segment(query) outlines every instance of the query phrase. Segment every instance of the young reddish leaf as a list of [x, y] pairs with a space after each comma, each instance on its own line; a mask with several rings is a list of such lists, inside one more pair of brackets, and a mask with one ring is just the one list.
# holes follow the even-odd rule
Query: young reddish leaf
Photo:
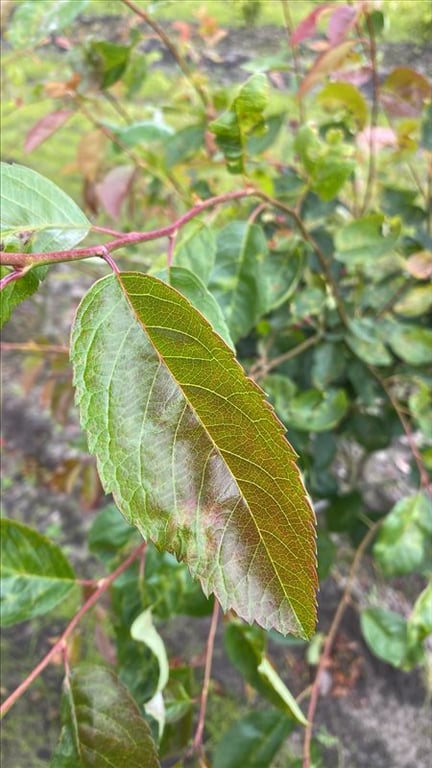
[[396, 67], [388, 76], [383, 84], [382, 89], [381, 98], [387, 111], [394, 116], [415, 116], [422, 112], [425, 101], [431, 98], [431, 85], [427, 78], [411, 68], [405, 67]]
[[37, 122], [30, 130], [27, 134], [24, 147], [26, 154], [31, 152], [47, 139], [65, 123], [74, 113], [70, 110], [59, 110], [46, 115]]
[[79, 170], [85, 179], [91, 182], [95, 181], [102, 163], [108, 139], [100, 130], [94, 130], [84, 134], [79, 143], [77, 151], [77, 163]]
[[398, 143], [398, 139], [396, 134], [392, 128], [381, 126], [368, 126], [358, 134], [356, 139], [358, 147], [366, 155], [369, 153], [370, 149], [375, 153], [386, 147], [397, 147]]
[[334, 7], [334, 3], [322, 3], [319, 7], [315, 8], [306, 18], [302, 20], [294, 31], [291, 37], [291, 41], [292, 45], [297, 45], [307, 39], [312, 37], [315, 34], [318, 22], [323, 13]]
[[78, 309], [72, 337], [72, 361], [82, 422], [88, 433], [90, 450], [96, 454], [102, 483], [107, 493], [112, 492], [120, 511], [148, 538], [186, 561], [194, 577], [198, 577], [206, 594], [214, 592], [224, 610], [233, 608], [244, 620], [309, 637], [314, 628], [316, 582], [314, 516], [295, 461], [295, 453], [284, 437], [284, 429], [258, 387], [247, 378], [232, 353], [199, 312], [177, 291], [156, 278], [134, 272], [105, 278], [92, 287]]
[[96, 192], [102, 204], [109, 215], [114, 219], [118, 219], [120, 215], [122, 205], [129, 192], [134, 173], [134, 166], [126, 165], [122, 165], [111, 170], [105, 177], [101, 183], [96, 185]]
[[344, 42], [337, 46], [331, 48], [323, 53], [317, 58], [301, 84], [299, 91], [300, 96], [304, 95], [317, 83], [321, 81], [324, 77], [338, 69], [345, 61], [353, 48], [357, 42], [353, 40], [349, 40]]
[[358, 17], [358, 13], [359, 9], [355, 6], [347, 5], [343, 5], [337, 7], [331, 15], [328, 26], [327, 35], [330, 44], [333, 46], [343, 41], [347, 34], [353, 27]]

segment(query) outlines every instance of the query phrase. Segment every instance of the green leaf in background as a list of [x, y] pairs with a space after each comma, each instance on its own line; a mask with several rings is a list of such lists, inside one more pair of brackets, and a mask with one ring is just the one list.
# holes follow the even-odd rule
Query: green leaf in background
[[128, 524], [122, 515], [114, 504], [110, 504], [100, 510], [94, 519], [89, 532], [88, 541], [90, 551], [94, 553], [104, 561], [112, 559], [118, 555], [119, 551], [133, 539], [137, 535], [136, 528]]
[[267, 311], [275, 309], [279, 307], [289, 299], [295, 291], [302, 277], [305, 265], [307, 253], [307, 248], [304, 241], [296, 237], [290, 237], [289, 240], [279, 244], [276, 249], [272, 249], [267, 262]]
[[370, 608], [362, 611], [360, 615], [360, 621], [362, 633], [369, 648], [377, 657], [398, 668], [408, 670], [423, 659], [423, 652], [420, 646], [415, 649], [411, 647], [408, 639], [407, 622], [405, 618], [396, 612], [379, 608]]
[[317, 97], [318, 101], [325, 110], [330, 113], [345, 112], [352, 116], [359, 129], [363, 129], [366, 124], [368, 117], [368, 106], [361, 92], [352, 83], [336, 82], [328, 83], [320, 92]]
[[304, 726], [308, 725], [308, 722], [294, 697], [291, 693], [274, 668], [270, 663], [267, 657], [263, 657], [257, 669], [258, 672], [262, 679], [268, 683], [279, 697], [287, 711], [295, 721]]
[[421, 128], [421, 136], [420, 143], [423, 148], [432, 153], [432, 105], [430, 102], [424, 113]]
[[383, 340], [383, 335], [377, 323], [370, 318], [354, 318], [349, 323], [349, 332], [345, 339], [346, 342], [355, 355], [363, 361], [371, 365], [382, 366], [390, 365], [393, 359]]
[[432, 307], [432, 285], [422, 285], [420, 286], [416, 286], [406, 292], [402, 298], [394, 306], [394, 312], [405, 317], [416, 317], [426, 314]]
[[350, 157], [351, 149], [342, 142], [342, 135], [340, 131], [329, 132], [325, 142], [310, 125], [300, 127], [295, 139], [294, 146], [308, 175], [311, 188], [323, 201], [330, 201], [337, 195], [355, 168], [355, 161]]
[[428, 365], [432, 364], [432, 330], [421, 326], [412, 325], [391, 320], [385, 323], [385, 330], [388, 335], [388, 343], [396, 355], [406, 362], [412, 365]]
[[54, 2], [50, 0], [27, 0], [18, 5], [7, 27], [7, 39], [14, 48], [25, 48], [36, 45], [51, 34], [57, 33], [73, 22], [76, 17], [86, 8], [89, 0], [58, 0]]
[[252, 76], [241, 88], [227, 111], [226, 111], [210, 124], [209, 128], [215, 134], [217, 143], [225, 157], [228, 170], [232, 173], [244, 173], [245, 167], [246, 141], [252, 136], [265, 134], [266, 126], [263, 114], [268, 102], [268, 83], [266, 75], [261, 72]]
[[132, 147], [142, 143], [150, 143], [160, 141], [166, 141], [173, 133], [173, 129], [161, 122], [151, 121], [143, 121], [131, 124], [124, 128], [120, 128], [111, 129], [123, 145], [127, 147]]
[[198, 617], [207, 616], [212, 612], [213, 600], [205, 597], [198, 583], [193, 580], [185, 563], [181, 563], [172, 555], [168, 552], [160, 552], [150, 543], [146, 548], [145, 569], [145, 602], [152, 607], [153, 614], [162, 620], [166, 620], [173, 616], [183, 614]]
[[[47, 266], [41, 266], [32, 269], [17, 280], [10, 283], [4, 287], [1, 293], [0, 308], [0, 328], [9, 320], [13, 310], [16, 306], [34, 294], [38, 289], [48, 270]], [[10, 270], [0, 266], [0, 277], [3, 278]]]
[[36, 172], [29, 168], [15, 164], [0, 163], [1, 173], [1, 236], [6, 250], [25, 251], [29, 253], [67, 250], [73, 248], [87, 235], [91, 225], [88, 219], [72, 199], [53, 183]]
[[195, 154], [203, 147], [205, 138], [205, 126], [201, 124], [184, 127], [178, 131], [170, 138], [165, 143], [165, 155], [167, 167], [170, 168], [175, 165], [183, 162]]
[[233, 221], [222, 229], [218, 234], [215, 266], [209, 281], [209, 288], [224, 312], [229, 329], [234, 342], [246, 335], [256, 323], [270, 308], [271, 301], [269, 297], [269, 281], [274, 279], [271, 274], [269, 254], [265, 236], [261, 227], [254, 224], [250, 225], [247, 221]]
[[287, 716], [277, 711], [270, 710], [254, 712], [237, 721], [224, 735], [216, 747], [214, 758], [214, 768], [255, 768], [269, 768], [274, 758], [293, 728], [293, 724]]
[[398, 241], [401, 230], [401, 224], [398, 219], [388, 220], [381, 214], [370, 214], [347, 224], [335, 232], [335, 258], [352, 268], [357, 268], [375, 260], [380, 257], [391, 252]]
[[99, 87], [103, 90], [108, 88], [118, 81], [126, 71], [128, 64], [131, 51], [130, 47], [106, 41], [93, 41], [88, 44], [86, 51], [87, 60], [97, 77]]
[[176, 240], [174, 254], [174, 265], [178, 267], [183, 267], [188, 269], [196, 275], [206, 286], [214, 265], [216, 254], [216, 242], [213, 229], [200, 221], [194, 220], [186, 224], [181, 230]]
[[314, 517], [294, 460], [296, 455], [283, 436], [283, 429], [264, 399], [262, 391], [246, 377], [229, 349], [211, 327], [181, 294], [158, 279], [135, 272], [100, 279], [90, 290], [78, 309], [72, 336], [72, 360], [82, 423], [88, 434], [90, 450], [97, 454], [100, 476], [106, 492], [112, 492], [120, 510], [148, 538], [186, 561], [193, 575], [199, 578], [206, 594], [214, 592], [224, 609], [233, 608], [242, 618], [285, 633], [311, 634], [315, 623]]
[[432, 634], [432, 579], [421, 593], [417, 599], [407, 623], [408, 637], [409, 641], [412, 646], [416, 646], [421, 643]]
[[420, 493], [400, 500], [387, 515], [380, 531], [374, 547], [374, 555], [385, 573], [389, 575], [399, 575], [426, 570], [432, 567], [432, 501], [426, 494]]
[[414, 418], [422, 431], [425, 438], [431, 441], [432, 437], [432, 387], [422, 380], [416, 381], [417, 389], [409, 396], [409, 408]]
[[323, 341], [314, 351], [312, 370], [312, 383], [317, 388], [323, 390], [332, 382], [339, 378], [344, 373], [346, 366], [346, 358], [345, 349], [342, 343], [330, 342]]
[[270, 702], [290, 715], [294, 720], [303, 725], [307, 724], [306, 718], [289, 690], [269, 661], [265, 653], [265, 640], [262, 632], [258, 627], [244, 625], [232, 620], [225, 630], [225, 646], [231, 662], [240, 672], [243, 678]]
[[4, 518], [0, 520], [1, 542], [1, 625], [7, 626], [42, 615], [52, 610], [69, 595], [75, 586], [75, 576], [72, 568], [60, 549], [45, 537], [25, 525]]
[[69, 681], [67, 678], [64, 684], [62, 706], [62, 732], [49, 768], [144, 768], [160, 768], [155, 745], [151, 736], [148, 723], [142, 718], [134, 701], [123, 684], [118, 679], [112, 671], [106, 668], [83, 664], [73, 670]]
[[235, 349], [227, 324], [222, 311], [215, 298], [205, 286], [198, 276], [188, 269], [181, 267], [170, 267], [169, 269], [157, 273], [157, 277], [163, 280], [184, 295], [196, 309], [204, 315], [210, 323], [214, 329], [231, 349]]
[[[325, 432], [336, 426], [346, 413], [348, 406], [348, 400], [345, 390], [329, 388], [325, 392], [314, 389], [310, 389], [295, 395], [289, 402], [281, 403], [278, 409], [278, 415], [286, 426], [306, 432]], [[268, 389], [268, 385], [269, 377], [265, 382]]]

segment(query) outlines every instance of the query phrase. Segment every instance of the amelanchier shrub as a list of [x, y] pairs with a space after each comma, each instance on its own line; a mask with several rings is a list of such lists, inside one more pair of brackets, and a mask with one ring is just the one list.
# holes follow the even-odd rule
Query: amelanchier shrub
[[[81, 595], [80, 581], [60, 547], [35, 530], [12, 519], [2, 519], [2, 621], [5, 627], [49, 613], [68, 597], [71, 622], [36, 670], [2, 705], [6, 713], [60, 649], [65, 667], [61, 735], [51, 763], [54, 768], [114, 766], [205, 765], [221, 768], [269, 766], [296, 723], [305, 729], [303, 767], [311, 766], [311, 736], [320, 680], [361, 558], [371, 544], [376, 565], [388, 577], [419, 573], [422, 590], [407, 617], [371, 601], [360, 617], [365, 641], [377, 656], [406, 671], [426, 660], [424, 641], [431, 632], [432, 511], [428, 470], [432, 464], [431, 387], [432, 229], [432, 113], [430, 84], [423, 73], [401, 65], [381, 76], [377, 63], [384, 18], [371, 2], [321, 3], [294, 28], [289, 0], [281, 0], [280, 8], [287, 34], [273, 55], [248, 60], [240, 86], [222, 88], [199, 69], [205, 52], [214, 58], [223, 33], [209, 16], [168, 28], [149, 13], [149, 4], [118, 0], [119, 41], [89, 37], [74, 47], [64, 34], [89, 8], [87, 0], [17, 4], [5, 32], [12, 56], [45, 45], [47, 32], [66, 53], [64, 79], [38, 85], [56, 103], [26, 134], [26, 152], [34, 152], [75, 117], [82, 133], [76, 146], [75, 169], [83, 179], [82, 207], [37, 169], [14, 163], [2, 162], [2, 322], [8, 321], [15, 307], [50, 280], [53, 264], [101, 257], [108, 271], [82, 298], [71, 330], [70, 353], [76, 403], [104, 491], [114, 500], [97, 512], [89, 534], [89, 548], [103, 563], [106, 573]], [[268, 631], [311, 639], [316, 622], [316, 504], [318, 510], [318, 575], [328, 576], [344, 534], [353, 544], [353, 564], [343, 600], [322, 648], [306, 717], [265, 654]], [[225, 641], [230, 661], [269, 704], [241, 718], [205, 757], [205, 717], [219, 605], [226, 614]], [[412, 454], [411, 492], [388, 511], [365, 504], [361, 471], [351, 471], [348, 481], [332, 471], [341, 446], [356, 446], [363, 461], [404, 433]], [[195, 702], [191, 668], [171, 666], [156, 623], [179, 614], [212, 615], [200, 702]], [[111, 598], [108, 618], [116, 647], [116, 664], [70, 659], [69, 647], [78, 622], [107, 591]], [[181, 73], [165, 75], [142, 46], [150, 31]]]

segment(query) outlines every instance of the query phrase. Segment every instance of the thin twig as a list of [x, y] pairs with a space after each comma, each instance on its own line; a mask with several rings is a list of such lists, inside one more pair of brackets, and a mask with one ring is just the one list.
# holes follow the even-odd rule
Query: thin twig
[[203, 737], [207, 704], [211, 674], [214, 646], [219, 614], [219, 605], [216, 599], [215, 599], [207, 643], [205, 663], [204, 674], [200, 703], [200, 709], [198, 723], [193, 743], [194, 752], [200, 752], [203, 758]]
[[370, 529], [366, 534], [360, 544], [355, 554], [344, 591], [335, 614], [325, 641], [323, 649], [317, 669], [314, 681], [311, 688], [311, 694], [307, 716], [308, 723], [305, 729], [303, 748], [303, 768], [310, 768], [311, 764], [311, 757], [310, 753], [314, 720], [320, 689], [320, 684], [322, 675], [327, 665], [332, 649], [343, 615], [350, 601], [350, 597], [354, 579], [362, 558], [382, 523], [382, 520], [378, 520]]
[[292, 55], [296, 89], [296, 97], [298, 105], [300, 122], [304, 125], [306, 118], [304, 103], [300, 93], [301, 76], [300, 63], [297, 50], [297, 46], [292, 42], [292, 38], [294, 30], [289, 4], [289, 0], [281, 0], [282, 9], [288, 36], [288, 42]]
[[269, 371], [294, 358], [319, 342], [322, 338], [322, 333], [317, 333], [316, 335], [308, 338], [295, 347], [280, 355], [269, 360], [260, 360], [253, 366], [249, 372], [250, 377], [257, 381], [265, 377]]
[[252, 188], [245, 188], [233, 191], [201, 201], [171, 224], [148, 232], [130, 232], [105, 243], [103, 247], [99, 245], [62, 251], [42, 252], [34, 253], [0, 252], [0, 265], [5, 266], [24, 267], [68, 261], [82, 260], [91, 257], [104, 255], [105, 250], [110, 253], [124, 247], [165, 237], [169, 237], [177, 230], [204, 211], [224, 203], [252, 196], [261, 196]]
[[139, 8], [135, 3], [130, 0], [120, 0], [152, 28], [169, 51], [183, 73], [190, 83], [201, 100], [206, 110], [210, 105], [210, 101], [207, 93], [196, 80], [185, 59], [180, 53], [163, 28], [159, 23], [142, 8]]
[[97, 589], [78, 611], [67, 627], [60, 638], [52, 647], [48, 653], [26, 678], [5, 701], [0, 709], [0, 717], [4, 716], [19, 699], [34, 681], [48, 665], [56, 654], [64, 648], [66, 641], [82, 618], [96, 603], [116, 579], [120, 575], [142, 554], [146, 547], [146, 542], [142, 542], [121, 565], [107, 577], [101, 580]]
[[392, 393], [385, 380], [380, 375], [373, 366], [367, 364], [367, 368], [378, 382], [385, 393], [388, 399], [395, 411], [403, 428], [413, 457], [416, 463], [418, 469], [421, 485], [428, 491], [432, 493], [432, 483], [424, 464], [422, 458], [415, 441], [411, 426], [407, 418], [406, 418], [400, 405]]
[[365, 213], [370, 203], [375, 178], [376, 156], [376, 151], [375, 130], [378, 122], [379, 106], [379, 82], [377, 58], [376, 38], [371, 17], [368, 12], [366, 15], [366, 22], [369, 38], [369, 47], [372, 72], [372, 94], [371, 117], [369, 127], [369, 148], [368, 173], [364, 198], [361, 210], [361, 215]]
[[349, 319], [346, 311], [344, 302], [341, 296], [337, 282], [334, 279], [327, 260], [322, 250], [311, 234], [307, 230], [298, 212], [294, 209], [277, 199], [260, 192], [256, 192], [257, 196], [261, 197], [261, 199], [266, 200], [273, 206], [282, 210], [294, 219], [296, 225], [302, 236], [312, 247], [318, 260], [334, 299], [337, 311], [341, 321], [345, 327], [349, 327]]

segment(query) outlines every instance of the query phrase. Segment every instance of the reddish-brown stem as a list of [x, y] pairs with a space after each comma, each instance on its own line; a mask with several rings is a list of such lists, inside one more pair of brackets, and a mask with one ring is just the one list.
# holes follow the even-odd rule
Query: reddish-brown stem
[[205, 108], [210, 107], [210, 101], [206, 92], [202, 87], [195, 79], [186, 61], [159, 23], [142, 8], [139, 8], [135, 3], [130, 0], [122, 0], [122, 2], [147, 24], [151, 27], [171, 54], [181, 70], [192, 86], [201, 100]]
[[43, 264], [49, 264], [67, 261], [79, 260], [97, 256], [105, 258], [106, 252], [110, 253], [120, 248], [165, 237], [169, 237], [188, 222], [199, 215], [204, 211], [226, 202], [236, 200], [255, 195], [260, 196], [253, 188], [243, 188], [204, 200], [196, 205], [171, 224], [164, 227], [147, 232], [135, 232], [127, 233], [104, 244], [82, 248], [73, 249], [66, 251], [55, 251], [47, 253], [18, 253], [0, 252], [0, 265], [14, 266], [20, 268]]
[[373, 23], [369, 14], [366, 14], [366, 23], [369, 39], [369, 46], [372, 75], [372, 97], [371, 116], [369, 128], [369, 149], [368, 172], [363, 203], [361, 209], [361, 215], [365, 212], [369, 206], [373, 190], [375, 176], [376, 154], [375, 129], [378, 123], [379, 103], [379, 81], [377, 61], [377, 53], [375, 33], [373, 27]]
[[21, 278], [26, 273], [18, 268], [13, 271], [5, 275], [0, 281], [0, 292], [9, 284]]
[[167, 259], [167, 265], [170, 269], [173, 263], [174, 255], [174, 251], [177, 234], [177, 230], [171, 234], [168, 239], [169, 240], [168, 244]]
[[289, 0], [281, 0], [282, 9], [284, 17], [288, 38], [288, 44], [292, 54], [296, 88], [300, 122], [305, 124], [306, 118], [304, 103], [300, 93], [301, 75], [300, 64], [297, 47], [292, 41], [292, 37], [294, 29], [289, 4]]
[[110, 235], [116, 237], [121, 237], [122, 233], [119, 231], [111, 229], [110, 228], [93, 225], [92, 225], [91, 229], [92, 231]]
[[34, 681], [48, 665], [56, 654], [63, 649], [68, 638], [74, 630], [81, 619], [96, 603], [116, 579], [120, 575], [142, 554], [146, 547], [146, 542], [144, 542], [135, 549], [123, 563], [108, 576], [100, 581], [97, 589], [78, 611], [67, 627], [60, 638], [52, 647], [48, 653], [26, 678], [5, 701], [0, 708], [0, 717], [3, 717], [20, 698]]
[[207, 643], [205, 663], [204, 674], [200, 703], [199, 718], [193, 744], [194, 751], [203, 753], [203, 738], [206, 712], [210, 681], [215, 639], [218, 621], [219, 611], [219, 605], [216, 599], [215, 599]]
[[307, 716], [308, 723], [305, 729], [303, 747], [303, 768], [311, 768], [311, 747], [313, 726], [319, 695], [322, 675], [327, 665], [340, 624], [345, 611], [349, 603], [353, 582], [361, 561], [369, 545], [373, 539], [382, 523], [380, 519], [369, 530], [361, 542], [355, 554], [344, 591], [328, 632], [312, 686], [308, 711]]

